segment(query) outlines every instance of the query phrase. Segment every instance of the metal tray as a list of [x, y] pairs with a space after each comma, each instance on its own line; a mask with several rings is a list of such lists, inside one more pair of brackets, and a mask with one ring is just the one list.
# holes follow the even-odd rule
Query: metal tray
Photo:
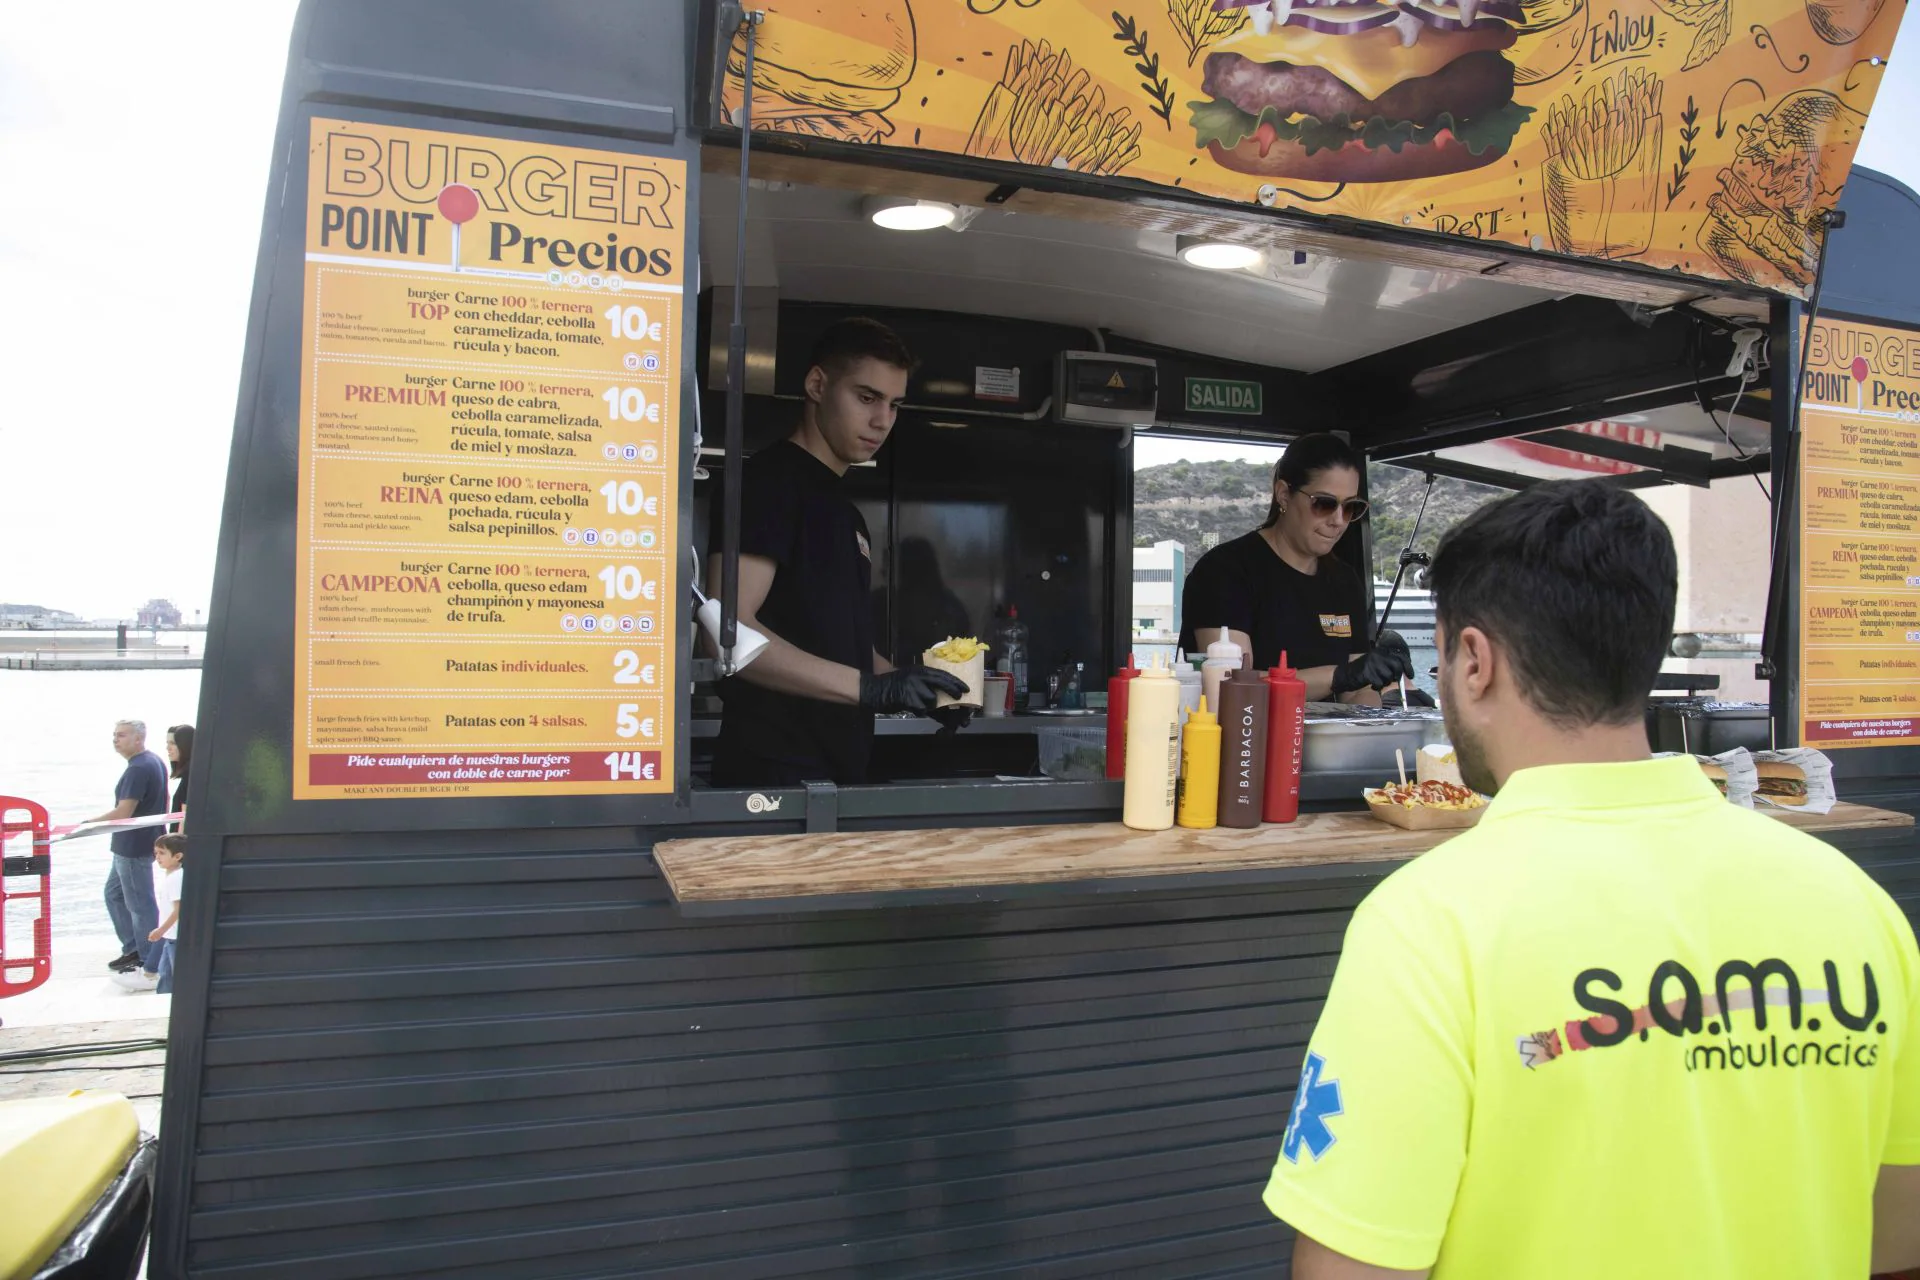
[[1436, 718], [1394, 716], [1338, 719], [1308, 719], [1305, 727], [1302, 772], [1358, 772], [1378, 775], [1382, 779], [1395, 774], [1396, 750], [1403, 751], [1411, 777], [1419, 748], [1427, 742], [1444, 740], [1444, 724]]

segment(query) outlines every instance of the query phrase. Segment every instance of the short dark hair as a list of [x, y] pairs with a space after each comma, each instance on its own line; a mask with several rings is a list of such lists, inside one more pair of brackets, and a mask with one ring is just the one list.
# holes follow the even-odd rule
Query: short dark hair
[[187, 849], [187, 838], [184, 834], [170, 833], [158, 837], [155, 842], [155, 848], [169, 853], [184, 859]]
[[854, 361], [868, 357], [912, 374], [918, 364], [907, 346], [893, 330], [872, 318], [856, 316], [838, 320], [827, 327], [813, 345], [808, 360], [808, 368], [821, 367], [831, 375], [838, 376]]
[[1505, 648], [1524, 698], [1545, 717], [1564, 728], [1638, 721], [1671, 642], [1677, 595], [1677, 560], [1673, 540], [1663, 521], [1640, 499], [1602, 480], [1544, 482], [1482, 507], [1442, 537], [1427, 575], [1449, 658], [1464, 627], [1477, 627]]
[[[1334, 433], [1315, 433], [1300, 437], [1289, 444], [1275, 467], [1273, 480], [1286, 483], [1290, 492], [1300, 491], [1319, 473], [1329, 469], [1342, 468], [1364, 473], [1364, 463], [1359, 453], [1344, 439]], [[1278, 522], [1281, 511], [1278, 499], [1270, 499], [1270, 507], [1263, 528], [1271, 527]]]

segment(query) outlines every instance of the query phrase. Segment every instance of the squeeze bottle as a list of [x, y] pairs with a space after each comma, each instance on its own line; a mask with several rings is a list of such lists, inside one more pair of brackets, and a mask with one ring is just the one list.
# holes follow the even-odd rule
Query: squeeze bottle
[[1267, 692], [1265, 674], [1243, 670], [1222, 683], [1223, 708], [1218, 821], [1223, 828], [1256, 828], [1261, 822], [1265, 777]]
[[1217, 825], [1218, 803], [1218, 775], [1220, 758], [1221, 732], [1217, 719], [1208, 709], [1203, 696], [1197, 709], [1188, 716], [1183, 731], [1181, 769], [1177, 809], [1177, 824], [1183, 828], [1210, 829]]
[[1204, 696], [1207, 704], [1221, 714], [1224, 724], [1224, 706], [1221, 693], [1221, 683], [1241, 667], [1244, 657], [1241, 647], [1226, 637], [1223, 628], [1223, 638], [1210, 644], [1201, 670]]
[[1202, 679], [1199, 670], [1185, 658], [1184, 651], [1178, 651], [1173, 670], [1175, 678], [1179, 686], [1180, 704], [1183, 716], [1190, 714], [1198, 709], [1203, 695]]
[[1107, 721], [1107, 778], [1112, 779], [1123, 778], [1125, 770], [1125, 752], [1129, 683], [1141, 673], [1133, 665], [1133, 655], [1129, 654], [1127, 665], [1110, 678], [1108, 686]]
[[994, 631], [997, 670], [1012, 676], [1013, 708], [1016, 712], [1028, 710], [1030, 700], [1028, 656], [1029, 631], [1025, 623], [1020, 622], [1017, 606], [1009, 606], [1006, 618]]
[[1159, 658], [1131, 682], [1129, 687], [1122, 819], [1129, 828], [1149, 831], [1170, 829], [1174, 821], [1179, 744], [1177, 683]]
[[1263, 819], [1271, 823], [1289, 823], [1297, 819], [1304, 738], [1305, 686], [1289, 663], [1286, 651], [1282, 651], [1278, 664], [1268, 673], [1268, 736]]

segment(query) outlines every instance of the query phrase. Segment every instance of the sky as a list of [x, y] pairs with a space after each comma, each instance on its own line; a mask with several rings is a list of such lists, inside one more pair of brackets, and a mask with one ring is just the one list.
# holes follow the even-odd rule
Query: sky
[[[0, 599], [66, 609], [90, 618], [128, 617], [153, 595], [170, 598], [191, 618], [208, 605], [253, 272], [294, 0], [64, 0], [57, 4], [0, 0], [0, 297]], [[1893, 54], [1858, 160], [1920, 187], [1920, 31], [1918, 21], [1907, 23]], [[1270, 448], [1185, 444], [1142, 437], [1137, 464], [1232, 457], [1272, 459]]]

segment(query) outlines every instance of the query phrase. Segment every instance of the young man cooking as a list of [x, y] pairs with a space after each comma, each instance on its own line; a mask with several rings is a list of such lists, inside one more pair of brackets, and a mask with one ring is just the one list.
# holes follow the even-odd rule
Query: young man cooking
[[[937, 694], [963, 695], [966, 686], [952, 675], [915, 664], [896, 668], [874, 650], [869, 601], [872, 551], [864, 519], [841, 490], [847, 468], [872, 458], [886, 441], [906, 392], [914, 359], [894, 332], [868, 318], [837, 321], [820, 337], [809, 358], [801, 420], [791, 437], [749, 458], [743, 472], [738, 607], [739, 620], [768, 637], [768, 647], [721, 688], [724, 710], [711, 779], [717, 787], [794, 787], [812, 779], [853, 785], [867, 780], [876, 713], [933, 712]], [[717, 502], [711, 514], [709, 594], [719, 595], [723, 512]]]
[[1920, 957], [1901, 908], [1844, 854], [1776, 820], [1728, 804], [1690, 758], [1649, 759], [1642, 709], [1671, 637], [1678, 569], [1665, 526], [1631, 494], [1592, 481], [1542, 484], [1478, 511], [1443, 539], [1430, 571], [1439, 624], [1441, 704], [1466, 782], [1496, 797], [1475, 828], [1394, 873], [1357, 909], [1308, 1053], [1265, 1203], [1296, 1228], [1295, 1280], [1359, 1280], [1366, 1277], [1670, 1277], [1696, 1280], [1857, 1276], [1920, 1264]]

